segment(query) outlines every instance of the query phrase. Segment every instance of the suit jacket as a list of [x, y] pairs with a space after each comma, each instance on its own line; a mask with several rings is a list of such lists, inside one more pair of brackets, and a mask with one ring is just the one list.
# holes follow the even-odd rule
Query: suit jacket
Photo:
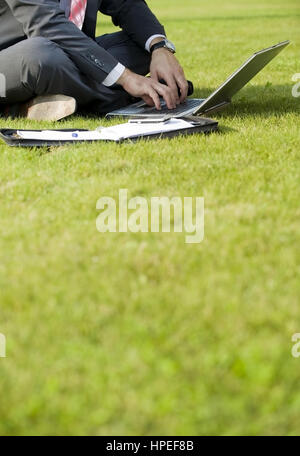
[[0, 51], [24, 39], [41, 36], [53, 41], [67, 53], [77, 66], [80, 71], [98, 82], [102, 82], [118, 63], [116, 59], [94, 41], [98, 11], [110, 16], [114, 24], [121, 27], [143, 49], [148, 38], [155, 34], [165, 34], [164, 28], [150, 10], [144, 0], [88, 0], [85, 19], [82, 31], [66, 18], [65, 13], [60, 7], [59, 0], [0, 0]]

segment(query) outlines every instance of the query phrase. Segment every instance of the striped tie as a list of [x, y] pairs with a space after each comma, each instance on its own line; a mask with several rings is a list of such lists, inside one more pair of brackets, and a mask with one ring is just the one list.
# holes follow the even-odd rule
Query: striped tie
[[84, 21], [87, 3], [87, 0], [71, 0], [71, 4], [69, 20], [73, 22], [79, 29], [83, 29], [82, 28]]

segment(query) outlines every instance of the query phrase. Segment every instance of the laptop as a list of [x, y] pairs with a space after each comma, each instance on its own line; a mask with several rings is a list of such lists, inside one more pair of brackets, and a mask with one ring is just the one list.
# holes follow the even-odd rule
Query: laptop
[[232, 97], [237, 93], [257, 74], [286, 47], [290, 44], [290, 41], [285, 41], [260, 51], [254, 54], [217, 89], [207, 99], [189, 98], [183, 103], [173, 110], [169, 110], [162, 99], [161, 104], [162, 109], [159, 111], [154, 107], [150, 107], [142, 100], [123, 108], [108, 113], [106, 117], [110, 118], [117, 117], [132, 117], [145, 118], [150, 117], [152, 118], [165, 116], [180, 117], [194, 115], [207, 115], [218, 111], [224, 108], [231, 103]]

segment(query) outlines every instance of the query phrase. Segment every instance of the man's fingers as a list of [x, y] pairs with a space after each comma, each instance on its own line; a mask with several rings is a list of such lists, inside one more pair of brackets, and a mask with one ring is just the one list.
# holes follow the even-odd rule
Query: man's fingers
[[157, 82], [159, 81], [159, 77], [157, 72], [153, 71], [152, 73], [151, 71], [151, 78]]
[[159, 94], [163, 97], [167, 105], [168, 109], [174, 109], [175, 105], [174, 101], [172, 98], [171, 90], [167, 87], [165, 86], [157, 85], [155, 88]]
[[167, 105], [168, 109], [174, 109], [176, 106], [176, 101], [174, 97], [173, 96], [171, 89], [167, 86], [157, 83], [154, 87], [157, 92], [163, 97]]
[[152, 88], [150, 88], [148, 94], [151, 99], [152, 99], [155, 106], [157, 110], [161, 110], [161, 106], [159, 97], [156, 91]]
[[142, 98], [145, 102], [147, 105], [152, 107], [154, 106], [154, 102], [150, 96], [146, 95], [145, 94]]
[[184, 77], [183, 76], [179, 76], [178, 78], [177, 76], [177, 84], [179, 88], [181, 93], [180, 100], [181, 103], [184, 102], [188, 95], [188, 83]]
[[165, 81], [170, 89], [171, 89], [173, 97], [177, 105], [178, 103], [179, 105], [180, 101], [178, 93], [178, 87], [175, 79], [173, 78], [175, 77], [170, 77], [165, 80]]

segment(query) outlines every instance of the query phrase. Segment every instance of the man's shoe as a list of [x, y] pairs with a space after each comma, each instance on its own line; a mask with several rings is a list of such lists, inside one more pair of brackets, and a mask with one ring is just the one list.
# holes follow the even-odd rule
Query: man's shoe
[[69, 116], [75, 113], [77, 108], [75, 99], [71, 97], [63, 95], [47, 95], [43, 96], [39, 96], [35, 98], [28, 103], [26, 117], [32, 120], [38, 120], [57, 121]]
[[5, 116], [16, 117], [24, 117], [32, 120], [45, 121], [57, 121], [76, 113], [77, 104], [75, 99], [71, 97], [63, 95], [45, 95], [43, 96], [38, 96], [25, 103], [19, 103], [12, 105], [7, 105], [4, 112]]

